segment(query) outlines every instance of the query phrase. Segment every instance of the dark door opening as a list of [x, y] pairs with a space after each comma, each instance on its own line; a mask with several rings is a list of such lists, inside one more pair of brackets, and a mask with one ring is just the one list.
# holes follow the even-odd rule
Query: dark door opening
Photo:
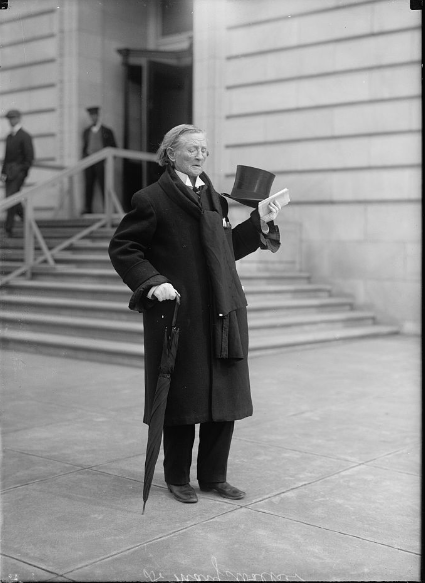
[[[192, 122], [192, 66], [185, 67], [150, 61], [148, 65], [148, 88], [147, 139], [147, 148], [149, 152], [156, 152], [166, 132], [177, 125]], [[156, 181], [162, 173], [163, 169], [156, 164], [148, 164], [148, 184]]]
[[[126, 72], [124, 136], [124, 148], [155, 153], [165, 133], [173, 127], [183, 123], [192, 123], [192, 64], [172, 64], [145, 58], [141, 64], [130, 65], [126, 64]], [[132, 195], [141, 188], [156, 181], [164, 170], [153, 162], [144, 162], [125, 160], [123, 167], [123, 206], [125, 211], [130, 210]]]
[[[142, 117], [141, 100], [142, 76], [142, 70], [141, 66], [133, 65], [128, 65], [126, 73], [126, 105], [124, 125], [124, 148], [137, 151], [142, 151]], [[122, 202], [124, 211], [127, 212], [131, 209], [131, 198], [134, 193], [142, 187], [142, 163], [136, 160], [124, 159], [122, 181], [123, 198]]]

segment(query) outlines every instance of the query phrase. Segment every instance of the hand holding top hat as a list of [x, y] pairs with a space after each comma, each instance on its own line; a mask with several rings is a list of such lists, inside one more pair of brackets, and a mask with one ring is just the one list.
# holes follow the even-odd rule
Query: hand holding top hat
[[226, 196], [242, 204], [258, 209], [260, 217], [263, 221], [268, 222], [275, 219], [281, 207], [289, 203], [289, 197], [288, 190], [284, 189], [273, 195], [269, 196], [271, 188], [275, 175], [267, 171], [253, 167], [238, 165], [236, 173], [234, 185], [231, 194]]

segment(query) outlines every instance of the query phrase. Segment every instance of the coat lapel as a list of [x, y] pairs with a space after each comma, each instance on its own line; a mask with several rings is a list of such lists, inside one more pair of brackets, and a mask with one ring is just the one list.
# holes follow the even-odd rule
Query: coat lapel
[[200, 205], [196, 200], [195, 195], [191, 195], [188, 188], [181, 181], [181, 188], [177, 181], [181, 180], [175, 174], [175, 180], [167, 166], [166, 170], [160, 177], [158, 183], [161, 188], [167, 197], [186, 212], [195, 218], [199, 219], [202, 211]]
[[[158, 184], [167, 196], [171, 200], [186, 212], [192, 216], [199, 219], [202, 213], [202, 208], [199, 203], [196, 196], [179, 178], [173, 171], [167, 167], [166, 171], [160, 177]], [[210, 195], [210, 200], [212, 204], [212, 209], [217, 212], [222, 216], [222, 210], [220, 202], [220, 195], [214, 189], [210, 180], [206, 174], [202, 172], [201, 177], [205, 183]]]

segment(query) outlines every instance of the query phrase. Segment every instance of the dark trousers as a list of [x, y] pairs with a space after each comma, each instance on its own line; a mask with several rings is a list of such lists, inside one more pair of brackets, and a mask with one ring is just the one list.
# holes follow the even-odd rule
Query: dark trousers
[[[20, 203], [8, 209], [7, 214], [5, 225], [5, 229], [8, 234], [12, 234], [14, 225], [14, 221], [16, 213], [23, 221], [24, 211], [22, 204]], [[8, 197], [19, 192], [25, 180], [26, 174], [24, 173], [19, 173], [16, 177], [11, 180], [7, 179], [6, 181], [5, 190], [6, 197]]]
[[[234, 421], [226, 422], [209, 422], [200, 424], [199, 433], [199, 444], [197, 460], [197, 480], [205, 482], [222, 482], [226, 481], [228, 459], [234, 426]], [[182, 485], [190, 482], [190, 468], [192, 460], [192, 452], [195, 436], [195, 425], [164, 426], [164, 465], [165, 481], [169, 484]]]
[[103, 200], [104, 198], [104, 163], [105, 162], [101, 161], [85, 170], [85, 207], [84, 211], [87, 213], [92, 213], [93, 200], [94, 196], [96, 182], [99, 184]]

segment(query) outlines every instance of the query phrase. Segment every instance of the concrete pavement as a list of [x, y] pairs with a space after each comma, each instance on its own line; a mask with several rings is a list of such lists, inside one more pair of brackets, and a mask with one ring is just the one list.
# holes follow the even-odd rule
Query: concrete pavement
[[[229, 464], [228, 481], [248, 492], [246, 498], [232, 503], [213, 494], [199, 493], [199, 504], [183, 505], [175, 501], [165, 488], [160, 457], [146, 511], [142, 517], [143, 468], [147, 429], [143, 424], [143, 371], [133, 368], [14, 352], [3, 352], [0, 358], [2, 370], [2, 511], [2, 581], [148, 581], [161, 580], [420, 581], [420, 346], [418, 338], [395, 336], [306, 348], [260, 356], [250, 360], [255, 416], [237, 423]], [[198, 489], [194, 470], [191, 483]]]

